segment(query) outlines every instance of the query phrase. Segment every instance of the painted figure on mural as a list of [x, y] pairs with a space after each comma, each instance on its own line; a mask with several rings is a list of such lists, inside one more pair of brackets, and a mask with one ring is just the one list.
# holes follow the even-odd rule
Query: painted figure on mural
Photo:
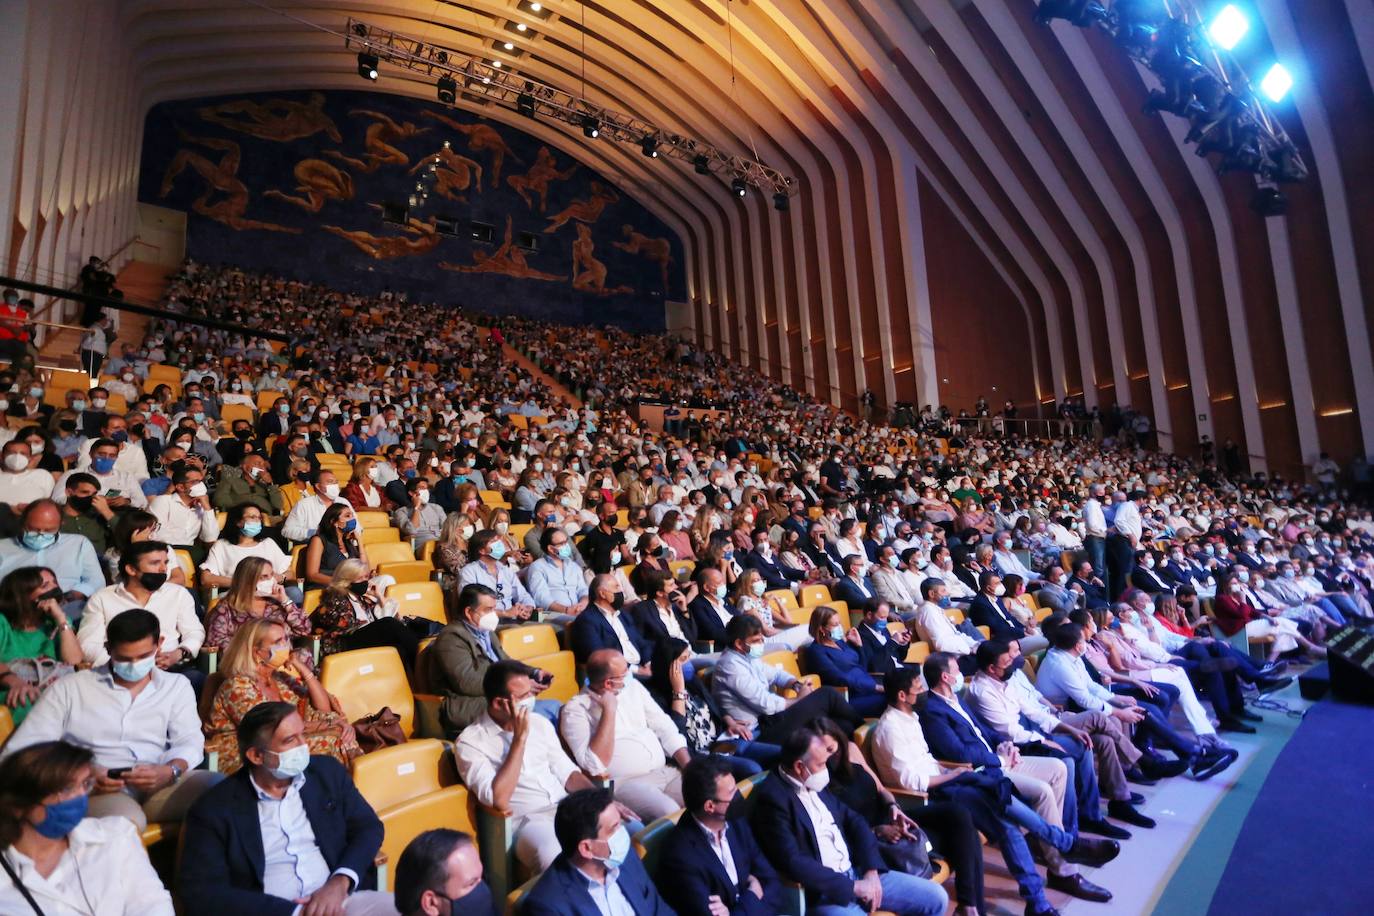
[[263, 192], [263, 196], [276, 198], [300, 207], [308, 212], [318, 213], [328, 200], [352, 200], [355, 192], [351, 175], [320, 159], [308, 158], [298, 162], [292, 171], [298, 186], [294, 189], [305, 196], [292, 196], [281, 190], [271, 189]]
[[338, 151], [328, 150], [323, 154], [337, 159], [362, 172], [370, 174], [384, 165], [407, 166], [410, 158], [393, 144], [417, 136], [430, 130], [408, 122], [399, 123], [382, 113], [366, 109], [354, 109], [349, 112], [350, 116], [374, 118], [374, 123], [367, 127], [364, 144], [366, 151], [362, 159], [352, 158]]
[[261, 103], [245, 99], [200, 108], [197, 113], [206, 121], [263, 139], [278, 142], [287, 142], [311, 136], [322, 131], [334, 142], [341, 142], [341, 135], [334, 121], [324, 111], [325, 95], [319, 92], [312, 92], [307, 103], [278, 98], [269, 99]]
[[486, 255], [479, 248], [473, 251], [473, 265], [459, 265], [444, 261], [439, 262], [439, 268], [464, 273], [496, 273], [521, 279], [535, 279], [552, 281], [565, 279], [562, 275], [539, 271], [529, 266], [524, 250], [513, 243], [513, 218], [507, 215], [505, 232], [503, 244], [493, 253]]
[[555, 157], [547, 146], [541, 146], [536, 156], [536, 161], [527, 173], [507, 176], [507, 184], [518, 192], [528, 207], [534, 208], [531, 193], [536, 194], [539, 199], [539, 212], [544, 213], [546, 209], [548, 191], [551, 182], [568, 180], [578, 169], [576, 162], [563, 171], [557, 169]]
[[425, 156], [411, 168], [410, 174], [414, 175], [431, 164], [436, 164], [434, 192], [449, 200], [460, 202], [466, 202], [465, 196], [455, 192], [466, 191], [471, 185], [475, 191], [481, 191], [482, 166], [474, 160], [456, 153], [446, 141], [443, 147], [432, 154]]
[[662, 289], [666, 296], [668, 292], [669, 276], [669, 267], [673, 262], [670, 240], [662, 237], [654, 238], [644, 235], [625, 223], [622, 227], [622, 233], [626, 240], [613, 242], [613, 247], [631, 254], [639, 255], [650, 261], [658, 264], [660, 268]]
[[332, 225], [323, 225], [322, 229], [345, 239], [372, 258], [382, 260], [423, 255], [435, 249], [443, 237], [437, 234], [434, 218], [422, 221], [410, 216], [403, 230], [407, 235], [395, 236], [378, 236], [363, 230], [348, 230]]
[[488, 172], [491, 178], [490, 187], [494, 188], [499, 187], [501, 172], [504, 160], [507, 156], [519, 163], [524, 163], [510, 148], [503, 137], [493, 128], [485, 124], [464, 124], [441, 114], [425, 110], [423, 116], [440, 122], [465, 135], [469, 150], [473, 152], [490, 152], [492, 159]]
[[611, 288], [606, 287], [607, 267], [593, 255], [595, 246], [590, 227], [582, 222], [576, 225], [577, 238], [573, 245], [572, 285], [575, 289], [604, 295], [615, 293], [632, 293], [633, 289], [627, 286]]
[[588, 198], [575, 201], [549, 219], [550, 223], [543, 231], [547, 233], [554, 232], [568, 222], [575, 219], [582, 223], [594, 223], [599, 219], [607, 205], [620, 200], [617, 192], [600, 182], [595, 180], [591, 182], [591, 193]]
[[224, 154], [218, 162], [213, 162], [200, 152], [183, 148], [177, 151], [163, 176], [160, 189], [160, 197], [165, 198], [171, 193], [180, 174], [189, 167], [205, 181], [207, 186], [203, 192], [192, 204], [193, 211], [238, 230], [258, 229], [299, 234], [301, 229], [245, 218], [250, 195], [248, 187], [236, 176], [242, 159], [239, 144], [229, 140], [193, 136], [178, 128], [178, 134], [182, 142], [220, 151]]

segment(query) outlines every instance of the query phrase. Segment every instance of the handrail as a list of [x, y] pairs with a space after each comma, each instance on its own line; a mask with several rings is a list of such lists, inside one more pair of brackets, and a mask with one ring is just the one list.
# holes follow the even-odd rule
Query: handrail
[[[948, 422], [960, 427], [974, 427], [978, 433], [985, 434], [995, 433], [1010, 434], [1014, 430], [1019, 430], [1019, 436], [1046, 438], [1069, 437], [1090, 438], [1093, 434], [1094, 421], [1085, 420], [1018, 418], [993, 417], [974, 417], [952, 418]], [[1033, 434], [1033, 430], [1043, 430], [1043, 435]]]
[[[117, 257], [132, 245], [141, 241], [140, 237], [136, 234], [128, 239], [116, 250], [102, 259], [102, 263], [107, 263]], [[58, 297], [50, 297], [43, 306], [35, 309], [34, 318], [50, 309]], [[68, 287], [68, 291], [75, 291], [79, 289], [81, 282], [79, 276], [75, 283]], [[150, 246], [159, 250], [157, 246]]]

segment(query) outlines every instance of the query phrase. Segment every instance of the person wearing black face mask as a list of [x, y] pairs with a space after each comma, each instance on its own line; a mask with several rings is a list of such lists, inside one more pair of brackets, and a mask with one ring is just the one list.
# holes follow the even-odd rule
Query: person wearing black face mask
[[59, 530], [66, 533], [79, 534], [90, 540], [98, 555], [105, 555], [110, 535], [110, 524], [115, 515], [106, 499], [99, 495], [99, 482], [91, 475], [84, 473], [75, 473], [66, 478], [66, 502], [62, 509], [62, 521]]
[[180, 673], [191, 681], [197, 696], [206, 676], [195, 664], [195, 658], [205, 640], [205, 629], [196, 612], [193, 598], [186, 588], [168, 582], [168, 565], [177, 560], [171, 556], [167, 543], [149, 540], [133, 542], [120, 558], [120, 582], [97, 591], [87, 603], [78, 634], [85, 660], [96, 667], [110, 660], [106, 647], [106, 625], [118, 614], [135, 607], [146, 609], [159, 619], [161, 640], [156, 657], [157, 667], [165, 671]]
[[394, 884], [394, 901], [397, 912], [403, 916], [494, 916], [498, 913], [491, 890], [483, 880], [483, 867], [473, 840], [467, 833], [441, 828], [420, 833], [406, 846], [396, 866]]

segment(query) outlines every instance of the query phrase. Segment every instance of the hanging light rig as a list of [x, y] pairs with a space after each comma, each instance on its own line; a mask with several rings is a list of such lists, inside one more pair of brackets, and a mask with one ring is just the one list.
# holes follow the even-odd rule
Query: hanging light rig
[[[408, 201], [410, 209], [414, 210], [423, 208], [428, 201], [429, 193], [437, 179], [437, 170], [442, 161], [442, 156], [436, 153], [426, 164], [409, 195]], [[442, 143], [444, 150], [449, 150], [451, 146], [450, 141], [446, 140]]]

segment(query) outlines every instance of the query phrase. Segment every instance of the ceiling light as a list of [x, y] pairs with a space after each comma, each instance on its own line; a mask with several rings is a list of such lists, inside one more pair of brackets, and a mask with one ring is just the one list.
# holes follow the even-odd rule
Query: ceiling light
[[1293, 84], [1293, 77], [1281, 63], [1275, 63], [1261, 81], [1260, 86], [1265, 95], [1272, 101], [1276, 103], [1281, 102], [1287, 95]]
[[456, 99], [457, 82], [451, 76], [445, 76], [438, 79], [436, 88], [438, 100], [442, 103], [452, 105]]
[[641, 141], [641, 149], [644, 156], [652, 158], [657, 158], [658, 154], [657, 150], [658, 140], [656, 136], [650, 134], [643, 137]]
[[583, 133], [587, 138], [594, 139], [599, 136], [599, 121], [594, 117], [590, 115], [585, 115], [582, 121]]
[[542, 4], [538, 2], [531, 2], [530, 7], [531, 11], [536, 12], [540, 12], [542, 8]]
[[512, 42], [507, 41], [503, 43], [504, 50], [509, 51], [513, 50], [515, 46]]
[[521, 32], [525, 32], [528, 28], [526, 24], [522, 23], [516, 23], [516, 29]]
[[501, 68], [502, 62], [498, 60], [493, 60], [490, 65], [494, 68]]
[[732, 180], [731, 189], [734, 195], [740, 198], [746, 197], [747, 192], [747, 185], [745, 181], [742, 177], [737, 177]]
[[1249, 20], [1235, 4], [1227, 4], [1215, 17], [1208, 28], [1208, 33], [1214, 43], [1225, 50], [1232, 50], [1249, 30]]
[[375, 81], [378, 77], [378, 71], [379, 59], [374, 55], [362, 52], [357, 55], [357, 69], [358, 75], [366, 79]]

